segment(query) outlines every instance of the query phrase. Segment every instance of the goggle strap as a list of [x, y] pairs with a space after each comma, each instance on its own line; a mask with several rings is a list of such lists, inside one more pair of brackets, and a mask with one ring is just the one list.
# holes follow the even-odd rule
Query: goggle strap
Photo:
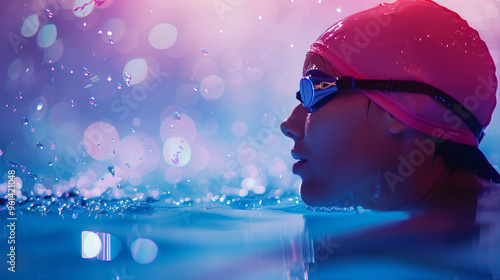
[[419, 93], [424, 94], [434, 99], [444, 105], [451, 110], [462, 119], [462, 120], [472, 131], [479, 143], [484, 136], [484, 132], [482, 131], [482, 127], [480, 123], [474, 115], [458, 101], [449, 95], [437, 88], [427, 84], [417, 81], [395, 80], [370, 80], [354, 79], [355, 88], [364, 89], [381, 90], [391, 92], [398, 92]]

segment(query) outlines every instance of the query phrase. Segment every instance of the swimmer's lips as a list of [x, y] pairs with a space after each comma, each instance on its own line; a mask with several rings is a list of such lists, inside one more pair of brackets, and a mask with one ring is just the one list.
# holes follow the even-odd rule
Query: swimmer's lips
[[293, 165], [292, 170], [292, 171], [294, 174], [298, 174], [299, 171], [307, 161], [307, 160], [303, 158], [297, 154], [292, 150], [292, 157], [297, 160], [299, 160]]

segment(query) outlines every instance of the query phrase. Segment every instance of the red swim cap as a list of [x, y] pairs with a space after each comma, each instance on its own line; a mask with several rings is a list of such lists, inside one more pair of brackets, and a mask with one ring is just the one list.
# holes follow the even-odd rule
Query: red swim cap
[[[486, 45], [477, 32], [463, 19], [456, 13], [429, 0], [400, 0], [392, 4], [382, 4], [373, 8], [350, 16], [336, 23], [323, 34], [312, 45], [309, 52], [318, 54], [329, 62], [344, 75], [360, 79], [408, 80], [424, 82], [445, 92], [457, 100], [477, 118], [484, 129], [489, 123], [496, 104], [497, 79], [495, 75], [495, 65]], [[470, 129], [452, 111], [428, 96], [414, 93], [410, 94], [368, 90], [360, 90], [368, 97], [408, 126], [425, 133], [453, 142], [474, 146], [478, 146], [478, 142]]]

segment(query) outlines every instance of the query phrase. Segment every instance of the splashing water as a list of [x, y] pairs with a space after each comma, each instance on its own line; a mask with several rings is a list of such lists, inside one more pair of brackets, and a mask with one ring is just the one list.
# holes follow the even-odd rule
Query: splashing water
[[173, 114], [175, 120], [177, 121], [181, 120], [181, 116], [179, 112], [175, 111]]
[[113, 167], [112, 165], [108, 167], [108, 172], [111, 173], [112, 176], [115, 177], [115, 172], [114, 165]]

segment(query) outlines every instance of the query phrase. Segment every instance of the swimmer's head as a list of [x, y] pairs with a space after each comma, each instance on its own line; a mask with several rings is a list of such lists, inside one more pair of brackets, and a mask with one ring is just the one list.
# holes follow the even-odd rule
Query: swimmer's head
[[[348, 76], [356, 79], [409, 81], [418, 82], [435, 89], [457, 102], [442, 102], [442, 97], [425, 94], [357, 88], [340, 91], [320, 108], [311, 109], [298, 106], [282, 126], [283, 132], [296, 141], [292, 154], [300, 161], [294, 167], [294, 171], [303, 178], [301, 193], [305, 202], [312, 205], [325, 206], [346, 200], [357, 191], [361, 200], [369, 201], [371, 196], [377, 196], [381, 185], [391, 189], [387, 194], [401, 200], [397, 205], [402, 206], [416, 199], [421, 199], [430, 191], [430, 187], [408, 188], [406, 194], [397, 195], [397, 185], [433, 185], [440, 171], [435, 168], [435, 142], [444, 147], [439, 149], [455, 156], [455, 160], [462, 166], [489, 180], [498, 181], [500, 177], [477, 147], [482, 137], [482, 132], [489, 123], [496, 104], [497, 82], [494, 63], [485, 44], [474, 30], [457, 14], [431, 1], [421, 0], [400, 0], [392, 4], [384, 4], [348, 17], [333, 25], [314, 42], [306, 56], [303, 72], [304, 76], [318, 73], [310, 70], [318, 70], [332, 77]], [[472, 115], [478, 125], [472, 128], [467, 114]], [[419, 158], [416, 151], [425, 156]], [[428, 178], [419, 181], [418, 176]]]
[[[360, 79], [407, 80], [423, 82], [438, 88], [454, 98], [478, 119], [483, 130], [489, 124], [496, 102], [497, 80], [495, 74], [495, 65], [486, 45], [481, 39], [477, 31], [472, 28], [457, 14], [431, 1], [423, 0], [401, 0], [391, 4], [384, 4], [348, 17], [333, 25], [313, 43], [308, 53], [304, 69], [315, 67], [315, 62], [311, 63], [310, 56], [319, 55], [332, 67], [326, 71]], [[477, 139], [464, 122], [450, 110], [429, 97], [421, 94], [410, 94], [364, 91], [366, 96], [409, 126], [424, 133], [462, 144], [478, 146]]]

